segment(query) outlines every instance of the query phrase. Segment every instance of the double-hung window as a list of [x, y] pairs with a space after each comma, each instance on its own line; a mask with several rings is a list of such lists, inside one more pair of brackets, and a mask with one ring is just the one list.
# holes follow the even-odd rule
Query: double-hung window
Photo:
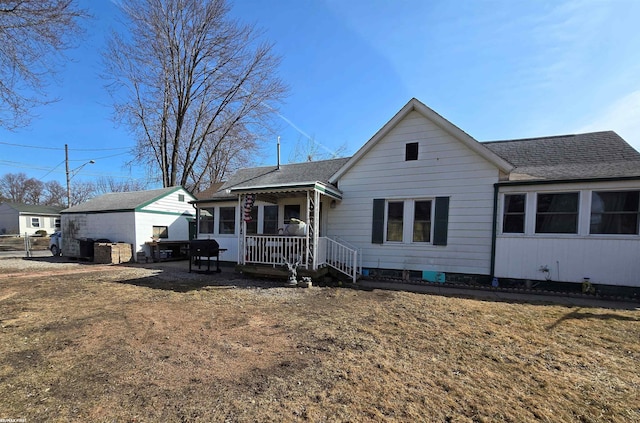
[[235, 207], [220, 207], [219, 210], [220, 217], [219, 220], [219, 234], [235, 234], [235, 219], [236, 215], [235, 211]]
[[600, 191], [601, 192], [594, 191], [592, 194], [590, 224], [590, 234], [638, 234], [638, 223], [640, 212], [639, 200], [640, 198], [639, 191], [620, 191], [616, 192]]
[[432, 202], [429, 200], [414, 201], [413, 230], [412, 242], [431, 242], [431, 212]]
[[554, 233], [577, 234], [578, 226], [578, 220], [579, 192], [568, 192], [566, 193], [538, 193], [537, 198], [536, 227], [536, 233]]
[[387, 213], [386, 236], [386, 240], [389, 242], [401, 242], [403, 241], [404, 201], [389, 201], [387, 204]]
[[214, 208], [198, 208], [198, 221], [199, 233], [206, 234], [214, 234]]
[[386, 225], [386, 242], [404, 242], [427, 243], [431, 242], [431, 232], [432, 200], [390, 200], [387, 202]]
[[401, 200], [373, 199], [371, 243], [375, 244], [394, 243], [429, 243], [433, 245], [447, 246], [448, 232], [449, 197], [437, 197], [433, 199], [411, 199]]
[[524, 233], [525, 229], [525, 216], [526, 194], [504, 194], [503, 228], [502, 233]]
[[264, 205], [263, 230], [263, 234], [278, 234], [278, 205], [268, 205], [270, 206]]

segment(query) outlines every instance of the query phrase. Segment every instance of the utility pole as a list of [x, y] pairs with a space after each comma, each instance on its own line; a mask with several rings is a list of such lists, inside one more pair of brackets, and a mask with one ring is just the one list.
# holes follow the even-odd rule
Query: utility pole
[[70, 181], [69, 163], [68, 154], [68, 146], [69, 145], [65, 144], [65, 155], [66, 173], [66, 177], [67, 199], [67, 207], [71, 207], [71, 202]]
[[78, 171], [88, 164], [94, 164], [95, 162], [93, 159], [72, 170], [69, 169], [68, 146], [69, 145], [65, 144], [65, 155], [66, 175], [67, 203], [67, 207], [71, 207], [71, 196], [70, 181], [72, 177], [76, 175]]

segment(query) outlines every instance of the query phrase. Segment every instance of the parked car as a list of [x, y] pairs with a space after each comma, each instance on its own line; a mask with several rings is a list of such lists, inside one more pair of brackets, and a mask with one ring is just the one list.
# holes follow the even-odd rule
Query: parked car
[[49, 249], [51, 252], [53, 256], [58, 256], [62, 255], [62, 233], [59, 231], [54, 232], [50, 237], [49, 245]]

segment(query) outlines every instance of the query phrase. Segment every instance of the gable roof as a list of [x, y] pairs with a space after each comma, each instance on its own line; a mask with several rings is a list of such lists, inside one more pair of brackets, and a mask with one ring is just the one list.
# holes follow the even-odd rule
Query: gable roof
[[640, 154], [617, 134], [612, 131], [534, 138], [486, 142], [483, 145], [512, 164], [516, 167], [511, 173], [509, 180], [559, 180], [593, 178], [607, 178], [640, 176]]
[[[214, 200], [235, 199], [237, 195], [232, 192], [247, 191], [252, 191], [281, 188], [310, 188], [318, 184], [329, 187], [329, 178], [349, 160], [349, 158], [334, 159], [281, 165], [279, 169], [275, 166], [256, 167], [240, 169], [225, 182], [219, 190], [209, 198]], [[199, 198], [200, 202], [208, 199]], [[338, 191], [334, 186], [333, 190]]]
[[51, 215], [59, 215], [63, 208], [61, 207], [41, 205], [32, 205], [17, 203], [10, 202], [6, 202], [2, 203], [10, 207], [18, 212], [18, 213], [23, 214]]
[[[63, 210], [62, 213], [74, 213], [120, 211], [134, 211], [147, 205], [183, 188], [181, 186], [171, 187], [151, 190], [111, 193], [105, 194], [78, 205]], [[192, 195], [187, 192], [188, 195], [195, 199]]]
[[479, 142], [462, 130], [421, 102], [413, 97], [409, 102], [351, 157], [349, 161], [328, 180], [332, 183], [334, 183], [355, 164], [410, 113], [414, 110], [463, 143], [467, 147], [494, 165], [499, 169], [505, 172], [509, 172], [513, 167], [511, 164], [484, 146]]

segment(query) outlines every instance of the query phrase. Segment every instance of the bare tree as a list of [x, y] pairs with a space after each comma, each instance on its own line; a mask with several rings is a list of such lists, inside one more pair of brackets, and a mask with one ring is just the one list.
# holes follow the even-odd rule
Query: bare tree
[[38, 179], [32, 178], [28, 178], [24, 183], [23, 187], [24, 203], [33, 205], [37, 205], [41, 204], [41, 200], [43, 196], [44, 190], [44, 183]]
[[53, 180], [55, 181], [49, 181], [44, 184], [44, 193], [42, 201], [42, 204], [50, 206], [66, 207], [66, 197], [67, 193], [65, 188], [60, 182]]
[[25, 185], [28, 178], [25, 173], [17, 173], [15, 174], [9, 173], [4, 175], [0, 179], [0, 190], [1, 194], [7, 201], [17, 203], [25, 203]]
[[344, 156], [344, 154], [347, 148], [346, 144], [343, 144], [335, 150], [331, 150], [327, 147], [317, 142], [314, 137], [306, 137], [302, 138], [299, 138], [296, 144], [290, 154], [289, 161], [294, 162], [300, 162], [332, 159]]
[[74, 181], [71, 185], [71, 201], [69, 206], [73, 206], [84, 202], [90, 199], [95, 196], [96, 189], [95, 185], [91, 182], [81, 181]]
[[4, 175], [0, 179], [0, 196], [4, 197], [7, 201], [11, 202], [35, 205], [41, 204], [40, 203], [44, 187], [44, 184], [39, 180], [34, 178], [30, 178], [24, 173], [17, 173], [15, 174], [9, 173]]
[[230, 167], [238, 155], [255, 151], [259, 146], [258, 140], [264, 138], [276, 113], [275, 105], [281, 101], [286, 90], [283, 84], [274, 74], [280, 59], [273, 55], [271, 45], [260, 41], [261, 34], [252, 26], [242, 25], [228, 18], [229, 7], [225, 0], [132, 0], [120, 5], [131, 33], [126, 35], [113, 34], [105, 55], [106, 73], [111, 82], [108, 87], [114, 98], [116, 117], [128, 125], [137, 137], [137, 160], [144, 161], [159, 171], [163, 186], [182, 185], [193, 191], [206, 186], [227, 169], [211, 173], [210, 168], [223, 166], [218, 161], [222, 155]]
[[147, 184], [143, 182], [136, 180], [132, 179], [123, 181], [117, 181], [111, 177], [106, 178], [102, 177], [96, 181], [95, 186], [95, 194], [102, 194], [116, 192], [124, 192], [139, 191], [147, 189]]
[[0, 127], [11, 129], [28, 124], [31, 117], [30, 112], [33, 107], [50, 102], [45, 92], [48, 79], [57, 71], [64, 58], [63, 52], [72, 47], [82, 31], [79, 20], [88, 16], [85, 11], [77, 7], [73, 0], [0, 0]]

